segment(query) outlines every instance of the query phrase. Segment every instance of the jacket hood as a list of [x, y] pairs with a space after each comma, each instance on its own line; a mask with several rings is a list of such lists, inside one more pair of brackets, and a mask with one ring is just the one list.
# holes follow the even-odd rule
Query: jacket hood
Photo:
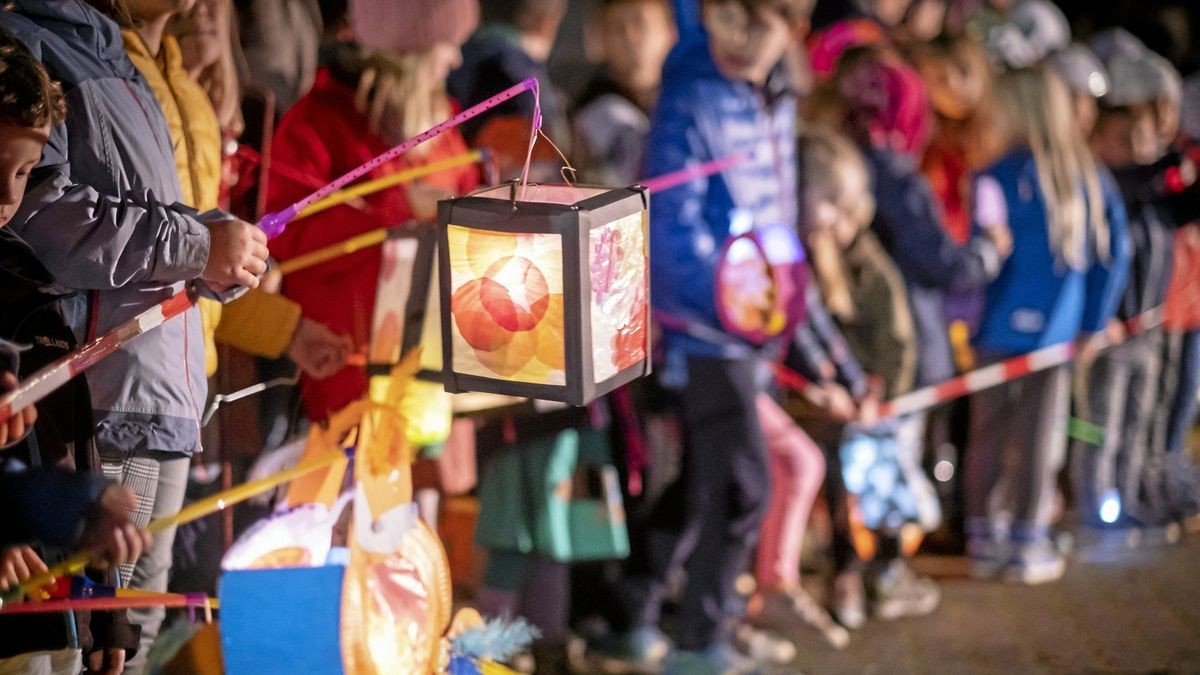
[[[56, 78], [71, 83], [76, 83], [88, 78], [106, 75], [111, 76], [132, 77], [137, 74], [125, 55], [120, 26], [83, 0], [13, 0], [11, 12], [28, 20], [29, 26], [13, 26], [20, 39], [28, 44], [41, 59], [40, 49], [52, 49], [61, 53], [55, 61], [60, 67], [67, 67], [75, 72], [51, 74]], [[107, 72], [97, 72], [93, 62], [98, 59], [108, 66]], [[87, 56], [72, 58], [68, 55], [73, 51]]]

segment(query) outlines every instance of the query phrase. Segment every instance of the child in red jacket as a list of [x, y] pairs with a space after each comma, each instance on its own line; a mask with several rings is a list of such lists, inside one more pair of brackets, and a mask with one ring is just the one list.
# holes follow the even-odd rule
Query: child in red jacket
[[[283, 116], [273, 141], [273, 162], [290, 170], [271, 174], [268, 184], [267, 209], [273, 212], [311, 193], [313, 186], [292, 181], [286, 176], [307, 175], [327, 182], [454, 114], [453, 104], [443, 89], [447, 73], [461, 62], [460, 46], [479, 20], [476, 0], [435, 1], [427, 0], [399, 3], [362, 0], [350, 4], [350, 20], [358, 43], [333, 45], [324, 55], [325, 66], [319, 70], [314, 86]], [[477, 171], [471, 166], [437, 172], [421, 180], [366, 196], [363, 204], [342, 205], [294, 223], [270, 245], [272, 255], [283, 261], [379, 228], [435, 221], [437, 201], [445, 196], [468, 193], [478, 185]], [[286, 276], [282, 291], [301, 305], [304, 316], [352, 337], [358, 350], [368, 347], [382, 257], [379, 247], [371, 247]], [[318, 421], [367, 393], [367, 375], [360, 367], [346, 366], [327, 379], [302, 379], [301, 392], [310, 418]], [[469, 151], [459, 132], [451, 130], [424, 143], [411, 152], [372, 171], [364, 181], [435, 162]]]

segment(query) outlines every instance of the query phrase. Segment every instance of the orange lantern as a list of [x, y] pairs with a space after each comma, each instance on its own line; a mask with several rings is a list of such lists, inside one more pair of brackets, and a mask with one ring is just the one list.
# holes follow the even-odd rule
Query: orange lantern
[[649, 192], [640, 187], [618, 189], [567, 185], [520, 185], [511, 183], [439, 203], [440, 244], [439, 248], [444, 382], [448, 392], [481, 391], [585, 405], [597, 397], [650, 372], [648, 210]]

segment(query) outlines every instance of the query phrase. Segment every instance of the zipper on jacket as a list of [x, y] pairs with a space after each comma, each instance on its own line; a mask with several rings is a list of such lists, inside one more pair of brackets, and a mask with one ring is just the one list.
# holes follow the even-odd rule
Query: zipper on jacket
[[[183, 314], [183, 333], [184, 337], [183, 360], [185, 383], [188, 393], [188, 398], [191, 405], [198, 435], [200, 431], [200, 415], [191, 381], [189, 357], [189, 346], [187, 317], [191, 310]], [[133, 88], [127, 80], [121, 79], [124, 86], [146, 118], [148, 125], [151, 119], [142, 104]], [[93, 332], [95, 318], [93, 317], [89, 333]], [[96, 301], [98, 305], [98, 292], [96, 292]], [[89, 340], [93, 337], [89, 334]]]
[[[197, 159], [195, 152], [195, 143], [191, 131], [187, 114], [173, 83], [167, 71], [160, 67], [160, 71], [162, 75], [180, 118], [182, 140], [188, 161], [189, 167], [189, 180], [191, 184], [193, 201], [197, 202], [189, 205], [199, 209], [200, 193], [200, 187], [196, 169], [194, 170]], [[154, 66], [159, 67], [156, 56]]]

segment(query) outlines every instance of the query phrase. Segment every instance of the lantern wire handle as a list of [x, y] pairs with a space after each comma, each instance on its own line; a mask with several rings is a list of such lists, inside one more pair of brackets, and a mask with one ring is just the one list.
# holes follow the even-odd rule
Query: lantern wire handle
[[[538, 135], [545, 140], [555, 151], [564, 163], [560, 169], [560, 174], [564, 182], [569, 186], [574, 187], [574, 183], [577, 175], [577, 171], [570, 161], [561, 150], [543, 130], [539, 128]], [[567, 172], [570, 172], [571, 178], [567, 178]]]
[[537, 138], [542, 126], [542, 112], [540, 102], [540, 83], [534, 78], [532, 85], [532, 94], [534, 98], [534, 108], [533, 117], [531, 121], [531, 129], [526, 158], [523, 168], [520, 182], [521, 188], [520, 195], [522, 199], [524, 195], [524, 190], [528, 183], [528, 175], [533, 151]]

